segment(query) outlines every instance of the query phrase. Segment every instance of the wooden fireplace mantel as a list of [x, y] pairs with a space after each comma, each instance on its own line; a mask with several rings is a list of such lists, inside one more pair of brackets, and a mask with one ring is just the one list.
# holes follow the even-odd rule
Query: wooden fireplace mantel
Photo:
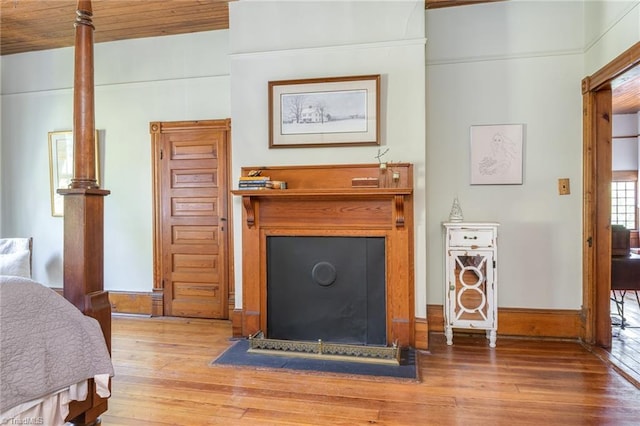
[[[414, 345], [414, 282], [413, 219], [413, 165], [405, 163], [393, 163], [382, 169], [379, 164], [324, 165], [303, 166], [243, 167], [240, 175], [246, 176], [255, 169], [272, 180], [286, 182], [286, 189], [232, 190], [233, 195], [242, 196], [243, 208], [243, 309], [233, 317], [241, 318], [241, 324], [233, 325], [245, 337], [262, 330], [267, 333], [267, 295], [266, 246], [268, 236], [367, 236], [384, 237], [386, 250], [387, 340], [389, 344], [395, 343], [405, 347]], [[364, 178], [378, 181], [378, 187], [354, 187], [352, 181]]]

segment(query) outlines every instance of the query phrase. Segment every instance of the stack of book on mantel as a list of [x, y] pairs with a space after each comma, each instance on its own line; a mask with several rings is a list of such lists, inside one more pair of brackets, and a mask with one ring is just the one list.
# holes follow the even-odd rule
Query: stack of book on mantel
[[241, 190], [257, 190], [269, 188], [271, 182], [269, 176], [240, 176], [239, 181], [238, 188]]

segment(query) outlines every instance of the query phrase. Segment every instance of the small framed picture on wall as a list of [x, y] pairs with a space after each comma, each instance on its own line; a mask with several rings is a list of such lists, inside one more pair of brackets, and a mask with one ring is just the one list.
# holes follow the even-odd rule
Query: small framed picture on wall
[[[50, 173], [51, 211], [52, 216], [63, 216], [64, 210], [64, 197], [56, 192], [60, 189], [68, 188], [74, 173], [74, 162], [73, 133], [70, 129], [63, 131], [48, 132]], [[99, 131], [96, 129], [95, 138], [95, 169], [98, 185], [100, 175], [99, 162]]]
[[524, 124], [507, 124], [505, 125], [477, 125], [471, 126], [470, 135], [470, 185], [518, 185], [523, 183], [523, 150]]

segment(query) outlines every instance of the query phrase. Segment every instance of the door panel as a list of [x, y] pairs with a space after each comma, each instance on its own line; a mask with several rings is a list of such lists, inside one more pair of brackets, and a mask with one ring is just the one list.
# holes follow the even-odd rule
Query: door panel
[[157, 178], [159, 182], [158, 200], [160, 205], [156, 207], [156, 222], [160, 228], [157, 236], [161, 239], [156, 255], [161, 255], [159, 272], [163, 289], [164, 315], [175, 316], [226, 319], [228, 315], [227, 299], [228, 295], [227, 235], [226, 224], [227, 209], [226, 160], [228, 129], [197, 127], [199, 121], [194, 128], [183, 128], [161, 132], [158, 142], [160, 150]]

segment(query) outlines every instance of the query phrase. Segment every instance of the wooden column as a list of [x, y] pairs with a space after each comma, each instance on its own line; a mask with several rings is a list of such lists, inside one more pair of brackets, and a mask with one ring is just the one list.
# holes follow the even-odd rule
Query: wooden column
[[[68, 189], [61, 189], [57, 192], [64, 196], [64, 240], [63, 263], [64, 297], [72, 303], [85, 314], [95, 318], [100, 323], [109, 351], [111, 350], [111, 310], [107, 293], [103, 289], [103, 209], [104, 197], [110, 192], [99, 188], [96, 177], [95, 127], [94, 118], [93, 39], [92, 8], [90, 0], [80, 0], [77, 7], [75, 25], [74, 110], [74, 175]], [[68, 420], [78, 425], [91, 424], [97, 421], [99, 415], [107, 410], [107, 402], [93, 393], [93, 383], [87, 401], [71, 403]]]
[[94, 27], [92, 20], [92, 8], [90, 0], [79, 0], [76, 13], [75, 28], [74, 94], [74, 108], [73, 112], [74, 122], [73, 128], [74, 134], [74, 175], [70, 183], [70, 188], [98, 188], [95, 166], [95, 122], [94, 89], [93, 33]]

